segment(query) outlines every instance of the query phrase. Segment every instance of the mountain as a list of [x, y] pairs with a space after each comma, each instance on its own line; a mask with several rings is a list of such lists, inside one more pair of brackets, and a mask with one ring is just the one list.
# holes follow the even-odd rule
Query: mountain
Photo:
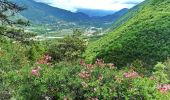
[[108, 10], [104, 10], [90, 9], [86, 9], [80, 8], [82, 9], [79, 9], [75, 12], [78, 12], [86, 14], [91, 17], [96, 17], [97, 16], [101, 17], [114, 14], [116, 11]]
[[[170, 1], [168, 0], [147, 0], [142, 3], [134, 8], [132, 8], [126, 15], [121, 18], [121, 22], [119, 19], [118, 21], [120, 22], [118, 27], [114, 29], [108, 34], [100, 39], [90, 44], [87, 49], [85, 55], [86, 60], [89, 61], [93, 61], [98, 58], [102, 58], [104, 61], [108, 62], [112, 62], [116, 64], [118, 66], [125, 66], [137, 61], [145, 62], [143, 66], [153, 65], [157, 63], [159, 61], [163, 61], [169, 57], [170, 57], [170, 29], [169, 31], [170, 23]], [[128, 20], [126, 20], [127, 18], [128, 16]], [[126, 18], [125, 20], [123, 19]]]
[[[10, 0], [17, 3], [18, 4], [25, 6], [28, 9], [21, 13], [21, 15], [29, 20], [33, 23], [40, 24], [44, 23], [45, 24], [53, 24], [53, 26], [59, 25], [58, 26], [59, 28], [60, 29], [68, 29], [69, 27], [72, 28], [76, 27], [77, 28], [86, 28], [93, 27], [104, 28], [108, 28], [111, 24], [125, 13], [126, 13], [126, 11], [124, 12], [121, 11], [120, 13], [122, 14], [118, 15], [114, 15], [114, 14], [110, 16], [100, 17], [91, 17], [81, 12], [72, 12], [58, 8], [54, 7], [51, 6], [43, 3], [37, 2], [33, 0]], [[58, 29], [58, 28], [54, 28], [54, 29]], [[110, 18], [111, 17], [113, 18]]]
[[53, 23], [57, 21], [78, 21], [83, 19], [84, 20], [88, 20], [89, 18], [88, 16], [82, 13], [73, 13], [69, 11], [58, 8], [53, 7], [43, 3], [37, 2], [36, 2], [33, 0], [11, 0], [14, 2], [20, 5], [22, 5], [28, 9], [24, 11], [20, 14], [22, 15], [30, 20], [34, 22], [40, 22], [38, 23], [42, 22], [41, 23], [43, 22], [48, 23], [53, 22]]
[[[104, 16], [100, 18], [101, 20], [110, 21], [114, 21], [118, 19], [122, 16], [127, 12], [128, 12], [128, 9], [126, 8], [121, 9], [120, 11], [116, 12], [113, 14]], [[116, 19], [116, 17], [117, 17], [117, 18]]]

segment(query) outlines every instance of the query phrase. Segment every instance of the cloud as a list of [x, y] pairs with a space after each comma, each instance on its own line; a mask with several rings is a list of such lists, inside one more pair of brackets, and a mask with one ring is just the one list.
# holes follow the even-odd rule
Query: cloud
[[36, 0], [34, 1], [46, 3], [52, 6], [68, 10], [72, 11], [76, 11], [79, 8], [96, 9], [103, 10], [112, 10], [116, 11], [121, 9], [124, 8], [130, 8], [143, 1], [145, 0]]

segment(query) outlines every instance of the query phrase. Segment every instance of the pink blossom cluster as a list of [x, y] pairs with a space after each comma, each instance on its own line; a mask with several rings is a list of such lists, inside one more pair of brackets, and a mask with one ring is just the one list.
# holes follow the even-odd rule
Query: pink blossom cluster
[[96, 67], [97, 66], [101, 66], [102, 68], [106, 67], [106, 65], [102, 59], [97, 59], [95, 62]]
[[100, 67], [105, 68], [107, 66], [111, 67], [109, 68], [112, 69], [116, 66], [112, 63], [110, 63], [106, 64], [102, 59], [97, 59], [95, 63], [96, 66], [102, 66]]
[[52, 57], [47, 54], [42, 57], [42, 58], [37, 61], [37, 64], [44, 64], [51, 65], [51, 63]]
[[116, 66], [112, 63], [107, 64], [106, 65], [102, 59], [97, 59], [95, 62], [95, 64], [86, 64], [84, 60], [82, 60], [84, 59], [80, 60], [80, 65], [82, 66], [86, 66], [88, 70], [89, 68], [90, 70], [94, 68], [94, 66], [105, 68], [107, 66], [109, 66], [111, 70], [112, 69]]
[[86, 64], [84, 60], [82, 58], [80, 61], [80, 65], [83, 66], [87, 65]]
[[91, 73], [87, 71], [82, 71], [79, 75], [80, 77], [84, 79], [88, 79], [91, 75]]
[[38, 67], [34, 68], [31, 70], [31, 74], [35, 76], [40, 76], [39, 70], [40, 72], [41, 68], [39, 65]]
[[87, 64], [86, 67], [87, 69], [92, 70], [94, 67], [94, 65], [92, 64]]
[[125, 76], [123, 77], [130, 78], [134, 78], [139, 77], [139, 74], [137, 72], [133, 71], [131, 72], [127, 72], [123, 74]]
[[97, 98], [93, 98], [90, 100], [100, 100]]
[[163, 85], [158, 85], [157, 88], [160, 92], [166, 94], [170, 89], [170, 84], [165, 84]]

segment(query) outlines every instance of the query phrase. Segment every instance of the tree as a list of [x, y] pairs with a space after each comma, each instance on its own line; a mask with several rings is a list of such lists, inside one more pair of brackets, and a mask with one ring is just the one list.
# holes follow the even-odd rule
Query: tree
[[17, 24], [17, 23], [9, 19], [9, 17], [14, 16], [15, 16], [15, 14], [20, 12], [26, 9], [27, 8], [25, 8], [14, 3], [10, 1], [4, 0], [0, 0], [0, 19], [1, 23], [6, 23], [11, 25], [12, 24]]
[[21, 30], [17, 30], [13, 28], [6, 27], [8, 24], [8, 26], [19, 25], [24, 26], [22, 25], [26, 26], [29, 25], [29, 21], [27, 21], [20, 19], [16, 20], [12, 20], [10, 19], [11, 17], [16, 15], [18, 13], [26, 9], [27, 8], [25, 8], [22, 6], [20, 6], [10, 1], [6, 0], [0, 0], [0, 25], [1, 23], [0, 30], [0, 35], [7, 36], [7, 37], [15, 39], [21, 41], [25, 39], [23, 39], [24, 37], [23, 33], [22, 35], [21, 32], [22, 34]]
[[64, 37], [63, 39], [59, 40], [59, 43], [56, 43], [50, 46], [48, 51], [50, 55], [51, 55], [54, 60], [61, 61], [73, 61], [78, 59], [82, 57], [82, 55], [86, 48], [86, 42], [81, 35], [82, 32], [77, 30], [74, 30], [74, 31], [73, 35]]

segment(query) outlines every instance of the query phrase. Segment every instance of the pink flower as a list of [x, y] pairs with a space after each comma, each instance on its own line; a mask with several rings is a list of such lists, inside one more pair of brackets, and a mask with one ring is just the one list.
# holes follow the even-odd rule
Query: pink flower
[[104, 64], [104, 61], [101, 59], [97, 59], [95, 63], [97, 67], [98, 66], [102, 66], [100, 65]]
[[134, 71], [130, 72], [129, 72], [122, 74], [125, 76], [123, 77], [130, 78], [134, 78], [139, 77], [138, 73]]
[[39, 76], [39, 73], [37, 69], [32, 69], [31, 73], [33, 74], [31, 75]]
[[44, 64], [51, 65], [51, 63], [52, 57], [47, 54], [46, 56], [45, 54], [42, 58], [37, 61], [37, 64]]
[[100, 100], [97, 98], [93, 98], [90, 100]]
[[44, 57], [46, 61], [51, 61], [52, 57], [47, 54], [47, 55], [44, 56]]
[[166, 94], [168, 90], [166, 87], [162, 87], [158, 90], [160, 90], [160, 92]]
[[89, 70], [93, 69], [93, 64], [87, 64], [87, 69], [91, 69]]
[[82, 58], [80, 61], [80, 65], [83, 66], [85, 65], [85, 62]]
[[66, 96], [65, 98], [64, 96], [64, 100], [67, 100]]
[[39, 72], [41, 69], [41, 67], [39, 66], [37, 67], [33, 69], [32, 68], [31, 74], [37, 76], [39, 76]]
[[161, 93], [166, 94], [170, 89], [170, 84], [166, 84], [162, 85], [159, 84], [158, 86], [157, 84], [157, 88]]
[[88, 79], [91, 75], [90, 72], [84, 71], [82, 71], [79, 75], [80, 77], [84, 79]]

